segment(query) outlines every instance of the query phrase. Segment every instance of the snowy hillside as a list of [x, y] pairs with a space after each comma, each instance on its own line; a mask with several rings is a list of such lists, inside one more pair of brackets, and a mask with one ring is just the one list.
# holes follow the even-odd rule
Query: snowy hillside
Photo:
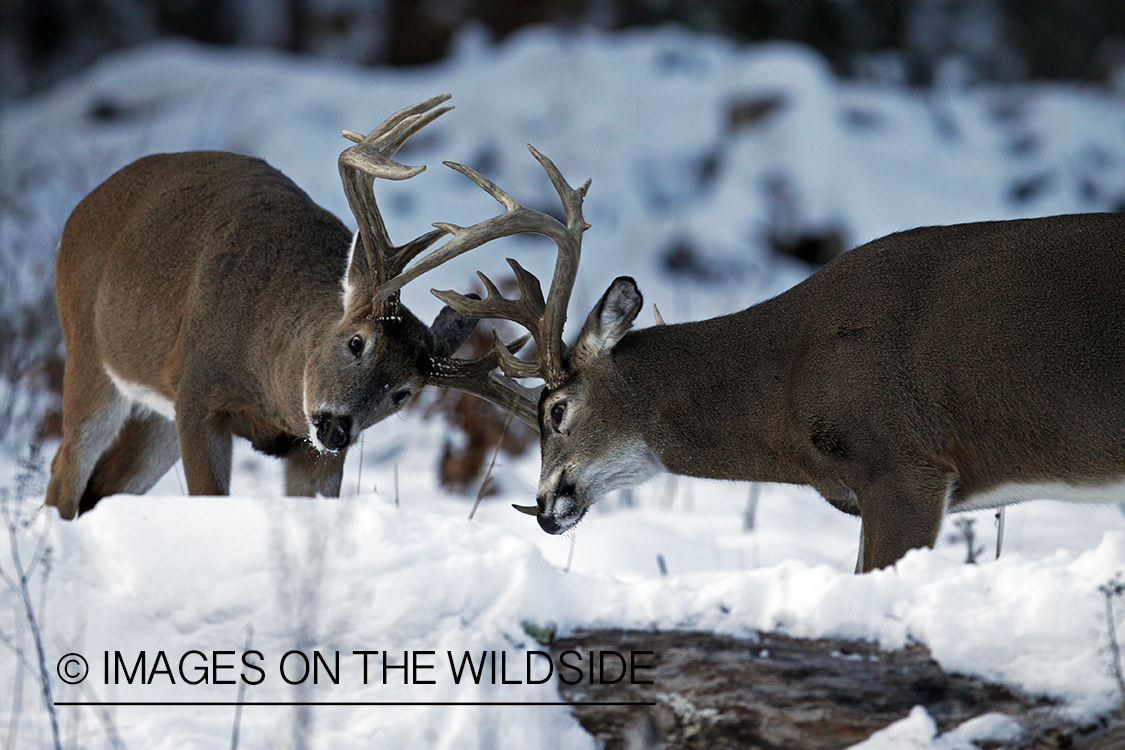
[[[937, 550], [913, 552], [893, 570], [853, 576], [859, 522], [836, 511], [809, 489], [660, 478], [635, 491], [631, 506], [610, 497], [571, 536], [550, 537], [508, 505], [529, 502], [537, 482], [538, 457], [502, 458], [496, 472], [502, 490], [467, 521], [471, 500], [441, 491], [435, 471], [444, 424], [416, 409], [370, 429], [350, 457], [340, 501], [280, 498], [281, 467], [239, 445], [231, 498], [184, 498], [179, 466], [146, 497], [112, 497], [73, 524], [40, 510], [43, 483], [25, 496], [16, 491], [17, 445], [2, 455], [5, 518], [12, 531], [0, 545], [0, 742], [19, 748], [51, 747], [51, 728], [36, 679], [37, 657], [13, 558], [29, 567], [27, 600], [38, 619], [55, 702], [322, 702], [320, 707], [231, 705], [58, 707], [57, 724], [67, 747], [187, 748], [228, 746], [237, 720], [242, 748], [594, 748], [564, 705], [497, 705], [559, 701], [554, 683], [528, 684], [535, 644], [523, 626], [705, 629], [745, 636], [755, 630], [874, 639], [887, 649], [920, 640], [943, 666], [1059, 699], [1075, 719], [1102, 715], [1119, 703], [1101, 587], [1125, 568], [1125, 516], [1115, 507], [1034, 503], [1007, 509], [1003, 554], [994, 562], [995, 526], [990, 512], [972, 515], [985, 562], [969, 567], [950, 523]], [[5, 201], [0, 307], [7, 313], [43, 297], [64, 218], [82, 195], [118, 168], [145, 153], [208, 148], [263, 156], [351, 225], [336, 169], [341, 129], [368, 130], [397, 108], [448, 91], [457, 107], [413, 141], [400, 160], [431, 167], [412, 181], [376, 186], [393, 239], [402, 242], [440, 221], [468, 224], [494, 213], [494, 202], [440, 161], [467, 162], [527, 204], [553, 206], [554, 191], [523, 145], [529, 142], [556, 162], [573, 185], [591, 177], [583, 263], [570, 312], [570, 334], [613, 277], [629, 273], [670, 322], [726, 313], [775, 294], [807, 275], [808, 266], [773, 254], [768, 241], [809, 234], [837, 236], [848, 246], [916, 225], [1120, 208], [1125, 202], [1125, 104], [1110, 92], [1044, 86], [947, 88], [923, 92], [840, 81], [809, 51], [789, 45], [746, 48], [666, 30], [613, 37], [536, 31], [491, 48], [468, 32], [450, 62], [407, 73], [357, 69], [171, 44], [120, 55], [48, 93], [0, 112], [0, 183]], [[542, 276], [554, 263], [548, 244], [521, 240], [465, 256], [404, 291], [404, 302], [423, 318], [437, 313], [429, 287], [464, 289], [477, 267], [499, 277], [508, 253]], [[913, 714], [882, 747], [952, 748], [1013, 731], [1008, 722], [988, 719], [936, 740], [925, 715]], [[449, 659], [469, 653], [505, 659], [507, 678], [455, 681]], [[339, 679], [290, 685], [302, 668], [297, 650], [340, 660]], [[85, 655], [91, 674], [79, 687], [54, 678], [68, 652]], [[114, 684], [116, 651], [132, 671], [144, 651], [146, 684]], [[689, 273], [671, 273], [665, 260], [674, 248], [690, 249]], [[418, 671], [391, 670], [384, 685], [382, 652], [397, 666], [408, 651]], [[760, 489], [754, 529], [742, 530], [746, 502]]]

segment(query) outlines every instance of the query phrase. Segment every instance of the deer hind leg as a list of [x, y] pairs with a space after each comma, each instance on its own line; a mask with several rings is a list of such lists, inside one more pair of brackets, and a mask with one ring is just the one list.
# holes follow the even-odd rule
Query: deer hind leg
[[307, 443], [302, 443], [285, 457], [286, 494], [290, 496], [310, 496], [338, 497], [340, 493], [346, 451], [339, 451], [335, 453], [323, 454]]
[[179, 446], [175, 422], [143, 407], [135, 407], [126, 420], [113, 444], [99, 459], [80, 501], [79, 514], [88, 511], [103, 497], [119, 493], [144, 494], [170, 469], [179, 456]]
[[893, 475], [879, 478], [858, 495], [862, 527], [857, 572], [865, 572], [893, 565], [911, 549], [934, 546], [939, 534], [954, 476], [951, 470], [933, 467], [906, 467]]
[[85, 373], [78, 371], [80, 358], [72, 356], [64, 380], [63, 438], [52, 464], [46, 499], [46, 504], [57, 508], [62, 518], [73, 519], [79, 512], [81, 500], [101, 456], [113, 443], [130, 413], [131, 403], [119, 393], [105, 373], [95, 366]]

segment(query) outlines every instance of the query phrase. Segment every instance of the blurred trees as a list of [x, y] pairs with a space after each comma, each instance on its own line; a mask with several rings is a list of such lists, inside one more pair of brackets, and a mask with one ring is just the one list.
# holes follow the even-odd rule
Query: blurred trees
[[990, 80], [1041, 78], [1102, 81], [1125, 60], [1125, 0], [0, 0], [0, 67], [3, 71], [1, 98], [8, 98], [44, 87], [108, 51], [171, 35], [213, 44], [258, 46], [342, 59], [362, 64], [415, 65], [442, 59], [459, 27], [471, 21], [486, 27], [497, 40], [527, 25], [546, 23], [614, 29], [672, 23], [749, 42], [778, 38], [803, 42], [821, 51], [841, 75], [891, 77], [913, 85], [929, 85], [954, 62], [959, 75]]

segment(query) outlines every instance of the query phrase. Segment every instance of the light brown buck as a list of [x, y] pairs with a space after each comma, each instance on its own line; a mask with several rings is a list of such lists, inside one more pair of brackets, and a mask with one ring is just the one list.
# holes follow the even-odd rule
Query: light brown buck
[[[560, 336], [580, 256], [584, 188], [573, 191], [549, 161], [544, 163], [566, 208], [566, 226], [549, 217], [507, 224], [510, 231], [537, 231], [556, 239], [560, 254], [546, 301], [536, 279], [510, 260], [521, 286], [520, 300], [505, 300], [488, 280], [489, 298], [477, 301], [451, 292], [434, 293], [465, 316], [510, 319], [530, 329], [539, 347], [539, 361], [525, 362], [498, 348], [498, 360], [509, 376], [539, 376], [546, 383], [537, 403], [543, 465], [535, 512], [543, 529], [556, 535], [573, 527], [606, 491], [638, 483], [661, 469], [688, 476], [811, 485], [836, 507], [863, 520], [858, 571], [892, 565], [910, 549], [934, 545], [947, 511], [996, 507], [1023, 500], [1122, 501], [1125, 497], [1125, 214], [1093, 214], [924, 228], [890, 235], [847, 252], [795, 287], [747, 310], [703, 321], [629, 331], [643, 301], [632, 278], [618, 277], [590, 313], [573, 346], [566, 348]], [[531, 213], [479, 175], [469, 174], [514, 216]], [[501, 232], [449, 228], [481, 243]]]
[[232, 436], [247, 437], [258, 451], [284, 458], [288, 495], [338, 495], [346, 451], [362, 430], [393, 413], [426, 383], [460, 388], [506, 404], [519, 387], [490, 372], [495, 358], [466, 363], [449, 359], [476, 324], [446, 308], [428, 328], [400, 303], [398, 290], [410, 280], [463, 251], [452, 241], [403, 269], [445, 233], [440, 228], [396, 248], [391, 243], [373, 196], [373, 179], [409, 179], [425, 168], [404, 166], [390, 159], [408, 137], [452, 107], [434, 108], [450, 97], [440, 96], [398, 112], [367, 136], [344, 132], [355, 144], [341, 154], [338, 168], [360, 231], [355, 236], [281, 173], [261, 160], [220, 151], [147, 156], [121, 169], [81, 201], [66, 224], [57, 259], [56, 296], [67, 352], [64, 381], [63, 439], [53, 464], [46, 502], [70, 519], [112, 493], [144, 493], [181, 457], [190, 494], [227, 494], [230, 483]]

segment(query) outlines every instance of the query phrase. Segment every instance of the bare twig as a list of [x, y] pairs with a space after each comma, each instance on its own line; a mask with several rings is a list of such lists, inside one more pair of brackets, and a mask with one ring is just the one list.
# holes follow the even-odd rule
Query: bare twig
[[363, 456], [365, 445], [363, 433], [360, 433], [360, 445], [358, 461], [357, 482], [357, 494], [362, 494], [362, 482]]
[[565, 573], [569, 573], [572, 565], [576, 542], [576, 536], [571, 533], [567, 560], [563, 572]]
[[750, 484], [748, 500], [744, 510], [743, 519], [743, 531], [748, 532], [754, 531], [756, 527], [756, 516], [760, 495], [761, 487], [760, 483], [754, 482]]
[[1122, 702], [1123, 709], [1125, 709], [1125, 672], [1122, 665], [1121, 649], [1117, 637], [1117, 631], [1114, 613], [1114, 598], [1121, 598], [1125, 590], [1125, 583], [1119, 571], [1114, 578], [1105, 584], [1099, 586], [1099, 590], [1104, 596], [1109, 641], [1114, 671]]
[[[239, 742], [240, 732], [240, 722], [247, 684], [245, 680], [241, 680], [239, 686], [235, 714], [233, 724], [231, 750], [237, 750]], [[244, 654], [250, 651], [254, 632], [252, 624], [248, 624], [246, 644], [243, 651]]]
[[954, 524], [960, 533], [951, 536], [951, 541], [956, 542], [963, 542], [967, 545], [966, 564], [976, 564], [979, 556], [983, 551], [983, 547], [977, 545], [976, 542], [974, 526], [974, 519], [966, 517], [954, 520]]
[[1002, 507], [997, 510], [996, 515], [997, 536], [996, 541], [996, 559], [999, 559], [1001, 554], [1005, 525], [1005, 508]]
[[57, 716], [52, 695], [50, 676], [47, 667], [41, 627], [31, 593], [30, 580], [40, 556], [45, 555], [45, 531], [39, 540], [35, 557], [30, 566], [25, 567], [19, 545], [19, 531], [24, 525], [15, 506], [22, 506], [31, 488], [32, 482], [41, 472], [38, 446], [33, 444], [29, 457], [21, 462], [21, 468], [16, 480], [15, 495], [14, 499], [7, 490], [0, 494], [0, 501], [9, 537], [13, 575], [4, 573], [3, 577], [6, 583], [15, 590], [21, 600], [24, 617], [28, 624], [35, 648], [36, 663], [32, 665], [38, 675], [45, 708], [49, 719], [55, 749], [62, 750]]
[[90, 700], [90, 707], [101, 724], [106, 737], [112, 747], [116, 750], [128, 750], [127, 746], [118, 733], [112, 716], [104, 705], [100, 704], [99, 697], [86, 681], [80, 684], [87, 694]]
[[490, 479], [500, 450], [508, 431], [513, 417], [515, 413], [515, 404], [508, 412], [504, 425], [494, 448], [490, 462], [480, 486], [470, 513], [467, 519], [472, 520], [487, 490]]

